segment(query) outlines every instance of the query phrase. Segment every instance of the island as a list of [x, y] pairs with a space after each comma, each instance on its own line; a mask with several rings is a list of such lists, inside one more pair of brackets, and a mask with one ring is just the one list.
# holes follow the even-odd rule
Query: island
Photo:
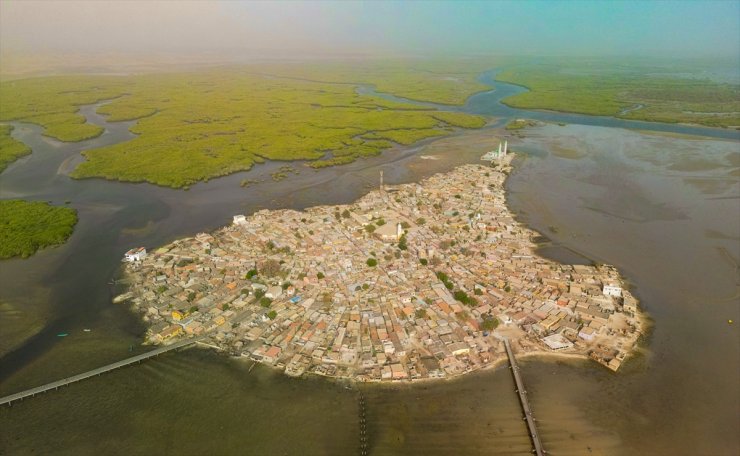
[[126, 273], [131, 289], [116, 300], [129, 302], [149, 325], [147, 339], [154, 344], [165, 344], [191, 337], [231, 354], [274, 366], [295, 377], [306, 373], [362, 381], [405, 381], [452, 377], [496, 365], [506, 359], [503, 339], [508, 339], [520, 355], [566, 355], [593, 359], [615, 371], [632, 352], [645, 328], [645, 318], [614, 266], [563, 265], [536, 255], [535, 233], [520, 224], [506, 206], [504, 182], [511, 169], [512, 154], [499, 158], [491, 165], [465, 165], [416, 183], [384, 187], [381, 176], [379, 188], [350, 205], [313, 207], [305, 210], [262, 210], [250, 216], [235, 215], [232, 224], [219, 230], [178, 240], [150, 253], [140, 247], [127, 253]]

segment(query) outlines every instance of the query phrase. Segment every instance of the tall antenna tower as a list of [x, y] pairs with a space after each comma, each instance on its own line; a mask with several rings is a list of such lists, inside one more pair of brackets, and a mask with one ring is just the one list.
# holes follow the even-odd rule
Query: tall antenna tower
[[383, 171], [381, 168], [380, 173], [380, 190], [383, 191], [384, 189], [383, 175]]

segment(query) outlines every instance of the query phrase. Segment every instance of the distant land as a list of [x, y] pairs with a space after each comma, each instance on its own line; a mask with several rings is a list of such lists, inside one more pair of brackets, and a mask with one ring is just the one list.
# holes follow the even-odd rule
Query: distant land
[[738, 75], [722, 78], [708, 70], [711, 66], [699, 65], [695, 62], [657, 62], [577, 59], [563, 62], [552, 59], [537, 63], [518, 65], [506, 69], [497, 75], [497, 80], [527, 87], [530, 91], [507, 98], [504, 103], [513, 107], [525, 109], [542, 109], [658, 122], [698, 124], [713, 127], [740, 128], [740, 86], [737, 82]]
[[122, 76], [59, 76], [6, 81], [0, 84], [0, 95], [4, 101], [0, 110], [0, 120], [30, 122], [43, 126], [47, 136], [64, 141], [78, 141], [99, 135], [103, 129], [86, 123], [77, 112], [79, 106], [106, 100], [113, 100], [97, 110], [113, 121], [140, 119], [131, 130], [140, 137], [124, 143], [83, 152], [87, 159], [72, 175], [77, 178], [96, 177], [182, 188], [212, 178], [248, 169], [264, 160], [309, 160], [315, 168], [352, 162], [360, 157], [376, 155], [395, 144], [410, 144], [424, 138], [447, 135], [459, 128], [480, 128], [487, 122], [483, 117], [457, 112], [443, 112], [408, 103], [395, 102], [357, 92], [358, 85], [367, 84], [400, 96], [446, 104], [462, 104], [470, 94], [486, 89], [475, 77], [490, 64], [472, 64], [459, 71], [453, 63], [433, 61], [412, 66], [391, 62], [357, 65], [338, 63], [322, 64], [244, 66], [179, 73], [162, 73]]
[[[426, 138], [448, 135], [461, 128], [481, 128], [488, 121], [482, 116], [380, 97], [359, 90], [364, 87], [406, 99], [453, 107], [462, 105], [471, 95], [491, 88], [478, 80], [483, 71], [503, 67], [496, 79], [525, 86], [532, 91], [506, 98], [504, 104], [527, 109], [544, 109], [663, 122], [683, 122], [718, 127], [740, 126], [739, 85], [703, 78], [700, 65], [636, 61], [528, 59], [511, 58], [385, 59], [232, 65], [203, 64], [200, 68], [164, 67], [135, 73], [110, 71], [35, 77], [0, 81], [0, 121], [23, 121], [43, 126], [45, 135], [61, 141], [77, 142], [103, 134], [101, 127], [87, 123], [78, 112], [80, 106], [108, 101], [97, 109], [111, 121], [139, 120], [131, 129], [139, 137], [126, 142], [82, 152], [86, 159], [71, 173], [74, 178], [98, 177], [129, 182], [145, 182], [179, 189], [217, 177], [250, 169], [256, 162], [305, 160], [314, 168], [346, 164], [363, 157], [374, 156], [396, 144], [407, 145]], [[9, 126], [0, 130], [0, 166], [6, 166], [28, 150], [9, 137]]]

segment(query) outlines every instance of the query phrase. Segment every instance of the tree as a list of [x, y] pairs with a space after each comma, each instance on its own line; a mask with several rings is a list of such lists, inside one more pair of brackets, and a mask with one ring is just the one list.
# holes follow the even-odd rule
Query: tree
[[252, 269], [247, 272], [246, 277], [248, 279], [250, 279], [258, 274], [258, 272], [256, 269]]
[[265, 294], [266, 293], [265, 290], [261, 289], [256, 289], [254, 295], [256, 300], [257, 299], [261, 299]]
[[325, 276], [322, 272], [318, 272], [317, 275], [317, 279], [322, 280]]
[[424, 309], [417, 309], [414, 314], [415, 318], [417, 319], [426, 318], [427, 314], [426, 310]]
[[398, 248], [403, 251], [407, 250], [408, 249], [406, 236], [405, 234], [401, 236], [398, 243]]
[[422, 217], [421, 217], [417, 219], [416, 222], [417, 225], [424, 225], [426, 223], [426, 219]]
[[190, 292], [189, 292], [187, 296], [187, 300], [188, 302], [192, 302], [195, 298], [196, 297], [196, 293], [192, 291]]
[[467, 303], [469, 299], [469, 296], [464, 291], [460, 290], [456, 290], [453, 294], [454, 299], [462, 303]]
[[229, 310], [230, 306], [228, 303], [222, 305], [222, 310], [225, 311]]
[[384, 219], [381, 218], [377, 220], [376, 223], [377, 226], [382, 226], [386, 223]]
[[350, 214], [351, 215], [349, 210], [345, 209], [341, 214], [342, 217], [346, 219], [346, 218], [350, 218]]
[[189, 313], [191, 314], [197, 312], [199, 310], [198, 306], [192, 306], [191, 308], [190, 306]]
[[267, 297], [263, 297], [259, 299], [260, 306], [267, 308], [269, 308], [273, 300]]
[[402, 222], [401, 223], [401, 227], [405, 230], [409, 229], [411, 225], [408, 222], [404, 221]]
[[273, 277], [277, 275], [281, 272], [281, 267], [280, 263], [276, 260], [272, 259], [268, 259], [260, 264], [260, 269], [265, 276], [269, 277]]
[[426, 266], [428, 264], [428, 260], [426, 258], [422, 258], [419, 260], [421, 265]]
[[374, 258], [368, 258], [366, 262], [366, 263], [369, 267], [373, 267], [377, 266], [378, 263], [376, 259]]
[[272, 310], [267, 313], [267, 317], [271, 320], [275, 319], [277, 315], [277, 312], [274, 310]]
[[375, 225], [369, 224], [365, 226], [366, 233], [367, 232], [371, 234], [376, 230], [376, 229]]
[[496, 329], [499, 324], [499, 320], [497, 318], [493, 317], [484, 317], [484, 318], [481, 324], [481, 328], [488, 331]]

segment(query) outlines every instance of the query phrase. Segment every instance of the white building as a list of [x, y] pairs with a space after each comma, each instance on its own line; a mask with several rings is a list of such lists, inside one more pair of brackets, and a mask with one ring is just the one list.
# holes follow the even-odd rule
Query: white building
[[236, 225], [246, 225], [247, 223], [245, 215], [234, 215], [233, 218], [233, 224]]
[[508, 150], [508, 141], [504, 141], [504, 143], [499, 142], [498, 151], [488, 151], [485, 155], [481, 157], [481, 160], [486, 161], [492, 161], [504, 158], [507, 154]]
[[147, 255], [147, 250], [143, 247], [139, 247], [130, 250], [125, 253], [124, 260], [128, 262], [137, 262], [143, 260]]
[[603, 295], [608, 296], [617, 297], [621, 297], [622, 295], [622, 288], [614, 285], [604, 285], [603, 288]]
[[543, 342], [551, 349], [556, 351], [561, 350], [569, 349], [573, 347], [573, 344], [563, 336], [560, 334], [553, 334], [542, 339]]
[[375, 230], [375, 234], [383, 241], [398, 241], [403, 234], [403, 229], [401, 223], [393, 223], [389, 222], [381, 226]]
[[585, 327], [580, 330], [578, 337], [587, 341], [591, 341], [595, 338], [596, 334], [596, 331], [591, 327]]

